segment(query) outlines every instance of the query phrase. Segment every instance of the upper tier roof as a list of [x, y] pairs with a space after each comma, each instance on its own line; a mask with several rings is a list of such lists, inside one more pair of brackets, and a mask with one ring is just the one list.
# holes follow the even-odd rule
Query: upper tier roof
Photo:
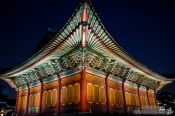
[[[50, 35], [53, 36], [51, 40], [44, 46], [40, 47], [41, 49], [25, 62], [22, 64], [16, 67], [1, 75], [1, 78], [13, 77], [17, 74], [28, 69], [29, 68], [38, 64], [47, 59], [56, 53], [60, 55], [60, 56], [66, 53], [82, 42], [83, 45], [83, 42], [97, 51], [107, 56], [109, 55], [110, 56], [119, 60], [126, 62], [126, 64], [145, 74], [150, 76], [152, 79], [166, 83], [168, 83], [172, 81], [172, 79], [169, 79], [158, 74], [154, 72], [145, 66], [140, 63], [121, 48], [113, 38], [107, 31], [101, 21], [94, 9], [90, 1], [85, 2], [81, 2], [73, 14], [63, 28], [55, 35]], [[78, 30], [83, 26], [87, 26], [88, 28], [85, 33], [89, 33], [87, 38], [83, 41], [79, 36]], [[108, 53], [110, 54], [105, 54]]]

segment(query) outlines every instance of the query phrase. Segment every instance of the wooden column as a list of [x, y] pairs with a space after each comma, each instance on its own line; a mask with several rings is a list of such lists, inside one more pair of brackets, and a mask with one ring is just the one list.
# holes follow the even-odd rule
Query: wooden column
[[125, 91], [124, 82], [125, 84], [125, 79], [123, 79], [122, 83], [122, 87], [123, 99], [123, 103], [124, 113], [127, 113], [126, 104]]
[[137, 88], [138, 92], [138, 98], [140, 107], [140, 111], [142, 109], [140, 97], [140, 90], [139, 92], [140, 85], [138, 83], [138, 90]]
[[19, 95], [19, 88], [17, 88], [17, 92], [16, 101], [15, 114], [19, 113], [18, 112], [18, 107]]
[[43, 84], [41, 79], [40, 82], [41, 84], [40, 97], [39, 110], [40, 115], [42, 112], [42, 106], [43, 94]]
[[150, 107], [149, 97], [148, 92], [149, 88], [146, 88], [147, 99], [148, 103], [148, 107]]
[[[82, 112], [87, 112], [87, 89], [86, 74], [86, 66], [85, 68], [83, 63], [82, 67], [81, 78], [80, 87], [81, 85], [80, 92], [81, 92], [80, 95], [81, 99], [80, 97], [81, 111]], [[85, 2], [83, 2], [83, 7], [81, 17], [82, 30], [81, 41], [82, 48], [85, 48], [86, 46], [86, 38], [87, 30], [86, 32], [87, 28], [87, 22], [88, 18], [87, 13], [87, 3]], [[83, 56], [84, 58], [84, 54], [83, 52]], [[84, 64], [84, 61], [83, 62]]]
[[154, 90], [154, 97], [156, 110], [157, 110], [157, 105], [156, 94], [156, 90]]
[[[57, 100], [57, 113], [60, 113], [61, 111], [61, 79], [62, 78], [58, 78], [58, 82], [57, 93], [57, 97], [58, 95]], [[59, 77], [59, 75], [57, 76]]]
[[108, 74], [105, 79], [105, 83], [106, 89], [105, 87], [106, 91], [106, 110], [108, 114], [110, 112], [110, 108], [109, 97], [109, 91], [108, 78]]
[[81, 77], [81, 102], [80, 100], [81, 108], [81, 112], [87, 112], [87, 87], [86, 74], [86, 67], [84, 67], [82, 68]]
[[27, 100], [26, 111], [26, 115], [28, 115], [29, 111], [29, 99], [30, 93], [30, 89], [29, 85], [27, 85], [28, 87], [28, 94], [27, 92], [28, 96], [27, 94]]

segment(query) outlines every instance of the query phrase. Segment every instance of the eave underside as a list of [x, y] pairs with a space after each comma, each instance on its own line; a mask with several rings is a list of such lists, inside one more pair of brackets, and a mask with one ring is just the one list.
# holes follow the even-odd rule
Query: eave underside
[[[126, 73], [125, 75], [124, 73], [126, 79], [132, 81], [135, 79], [132, 79], [130, 74], [134, 74], [136, 73], [140, 76], [134, 76], [137, 77], [143, 80], [143, 84], [146, 77], [146, 83], [151, 83], [152, 81], [157, 84], [161, 86], [161, 83], [168, 83], [172, 81], [172, 80], [159, 75], [146, 67], [142, 65], [130, 56], [118, 45], [106, 30], [97, 15], [91, 4], [89, 2], [87, 9], [88, 13], [88, 21], [86, 22], [81, 22], [80, 18], [82, 14], [83, 8], [81, 3], [78, 8], [75, 11], [75, 12], [70, 19], [63, 28], [47, 45], [36, 54], [24, 63], [18, 67], [0, 76], [5, 79], [7, 78], [15, 80], [16, 77], [23, 77], [27, 74], [34, 73], [35, 71], [40, 69], [40, 67], [45, 67], [45, 65], [51, 65], [49, 64], [51, 60], [55, 60], [63, 58], [68, 52], [75, 50], [75, 48], [81, 48], [82, 29], [85, 25], [87, 29], [86, 33], [86, 43], [88, 47], [94, 51], [96, 52], [92, 54], [101, 54], [105, 59], [104, 63], [108, 64], [108, 62], [111, 66], [111, 68], [114, 68], [118, 66], [121, 67], [125, 67], [121, 69], [115, 69], [117, 70], [115, 71], [120, 70]], [[98, 61], [101, 59], [97, 58], [96, 60]], [[61, 62], [63, 61], [58, 61]], [[139, 80], [134, 80], [137, 81]], [[159, 87], [154, 87], [157, 88]]]

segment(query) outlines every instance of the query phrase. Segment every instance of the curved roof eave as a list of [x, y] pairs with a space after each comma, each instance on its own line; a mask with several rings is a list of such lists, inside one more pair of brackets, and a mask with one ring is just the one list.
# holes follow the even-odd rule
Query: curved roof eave
[[[82, 4], [81, 2], [80, 4], [77, 8], [74, 13], [63, 28], [62, 28], [50, 42], [39, 51], [26, 61], [20, 65], [16, 67], [1, 75], [0, 76], [2, 78], [9, 77], [15, 73], [16, 73], [28, 68], [29, 67], [40, 61], [41, 59], [45, 59], [45, 57], [52, 53], [55, 48], [53, 49], [47, 50], [57, 38], [65, 29], [73, 19], [76, 14], [80, 8]], [[90, 5], [90, 6], [92, 10], [97, 18], [99, 22], [100, 23], [107, 34], [112, 42], [120, 49], [120, 52], [116, 51], [112, 51], [122, 59], [125, 60], [129, 63], [130, 63], [139, 70], [144, 72], [148, 74], [153, 77], [163, 81], [163, 82], [167, 82], [174, 81], [175, 79], [169, 79], [165, 77], [160, 75], [161, 74], [156, 73], [148, 68], [144, 65], [139, 62], [128, 54], [124, 49], [119, 46], [112, 37], [107, 31], [101, 21], [91, 4]], [[107, 47], [110, 48], [110, 46]]]

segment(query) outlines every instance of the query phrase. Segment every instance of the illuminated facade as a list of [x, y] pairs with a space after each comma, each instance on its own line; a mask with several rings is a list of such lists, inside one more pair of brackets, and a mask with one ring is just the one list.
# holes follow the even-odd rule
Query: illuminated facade
[[24, 63], [6, 73], [1, 75], [1, 78], [7, 82], [18, 91], [16, 106], [16, 113], [19, 115], [46, 114], [51, 114], [55, 115], [61, 112], [96, 112], [131, 113], [137, 110], [141, 110], [150, 109], [156, 111], [156, 99], [155, 92], [166, 84], [171, 82], [172, 80], [166, 78], [152, 71], [135, 60], [130, 56], [119, 46], [105, 29], [94, 9], [89, 1], [82, 1], [80, 4], [66, 24], [46, 46]]

